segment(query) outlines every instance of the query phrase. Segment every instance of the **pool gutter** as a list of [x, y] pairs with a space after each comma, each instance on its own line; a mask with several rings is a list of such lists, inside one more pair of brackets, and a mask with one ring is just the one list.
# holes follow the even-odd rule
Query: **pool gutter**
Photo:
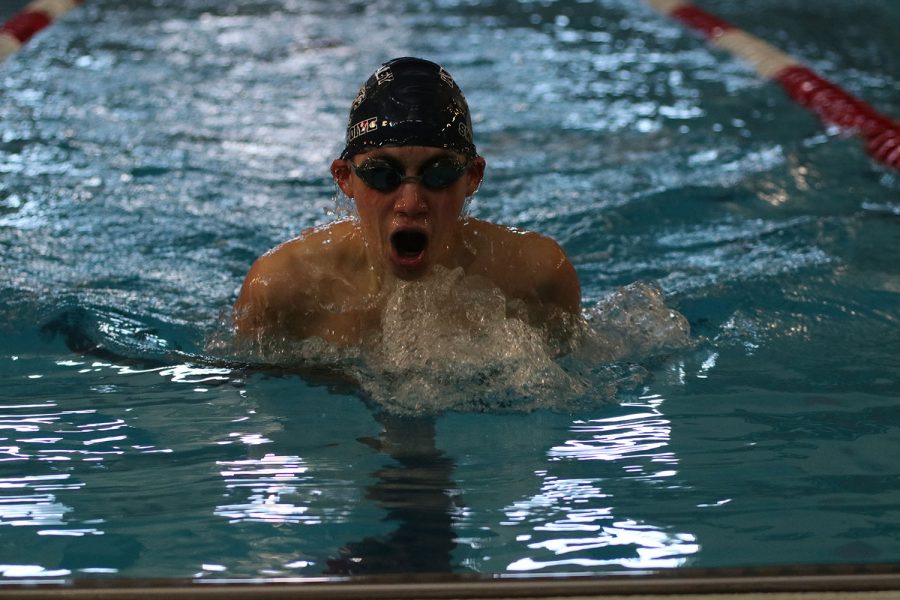
[[684, 569], [661, 573], [619, 574], [605, 576], [509, 577], [503, 576], [491, 578], [452, 574], [308, 579], [301, 578], [262, 582], [254, 580], [173, 580], [79, 579], [70, 584], [45, 583], [37, 581], [0, 585], [0, 598], [49, 598], [110, 600], [148, 598], [165, 598], [169, 600], [204, 598], [238, 598], [279, 599], [284, 598], [373, 599], [582, 598], [664, 598], [668, 600], [702, 598], [709, 600], [722, 595], [734, 600], [811, 598], [821, 599], [840, 598], [875, 600], [900, 598], [900, 564], [879, 565], [726, 569]]

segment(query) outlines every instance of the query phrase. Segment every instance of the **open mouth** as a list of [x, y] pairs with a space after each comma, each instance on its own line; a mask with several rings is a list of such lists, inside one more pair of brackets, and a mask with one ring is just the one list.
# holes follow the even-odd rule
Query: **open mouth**
[[400, 230], [395, 232], [390, 236], [391, 248], [391, 257], [394, 264], [399, 269], [398, 274], [402, 277], [411, 274], [419, 273], [427, 263], [426, 257], [429, 238], [426, 233], [416, 230]]
[[423, 253], [427, 246], [428, 240], [428, 236], [423, 232], [411, 230], [400, 230], [391, 235], [391, 243], [398, 257], [402, 259], [414, 259], [418, 257]]

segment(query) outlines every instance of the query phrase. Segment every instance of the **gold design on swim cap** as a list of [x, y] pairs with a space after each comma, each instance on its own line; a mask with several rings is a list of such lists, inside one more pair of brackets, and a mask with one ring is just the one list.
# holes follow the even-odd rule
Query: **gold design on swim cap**
[[359, 90], [357, 95], [355, 99], [352, 104], [351, 111], [357, 110], [362, 103], [367, 97], [366, 91], [366, 87], [364, 84]]
[[439, 76], [448, 86], [452, 87], [456, 86], [455, 82], [450, 74], [442, 67], [439, 70]]

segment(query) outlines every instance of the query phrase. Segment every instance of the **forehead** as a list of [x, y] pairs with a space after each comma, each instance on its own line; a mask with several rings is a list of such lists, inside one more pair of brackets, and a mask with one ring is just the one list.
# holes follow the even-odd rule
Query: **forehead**
[[397, 147], [382, 147], [370, 150], [366, 152], [357, 154], [355, 162], [360, 162], [367, 159], [378, 158], [385, 158], [400, 162], [404, 164], [411, 165], [423, 164], [438, 158], [443, 158], [448, 157], [453, 158], [461, 162], [465, 162], [464, 156], [460, 153], [448, 149], [424, 146], [401, 146]]

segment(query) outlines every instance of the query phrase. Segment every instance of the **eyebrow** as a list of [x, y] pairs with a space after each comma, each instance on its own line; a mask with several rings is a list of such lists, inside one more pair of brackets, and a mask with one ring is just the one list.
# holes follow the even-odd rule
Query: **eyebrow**
[[425, 167], [441, 160], [449, 159], [460, 162], [458, 157], [453, 153], [449, 151], [443, 151], [424, 160], [417, 165], [409, 165], [405, 164], [399, 159], [383, 151], [377, 151], [364, 160], [363, 164], [371, 160], [380, 160], [396, 166], [405, 168], [409, 166], [416, 166], [420, 170]]

